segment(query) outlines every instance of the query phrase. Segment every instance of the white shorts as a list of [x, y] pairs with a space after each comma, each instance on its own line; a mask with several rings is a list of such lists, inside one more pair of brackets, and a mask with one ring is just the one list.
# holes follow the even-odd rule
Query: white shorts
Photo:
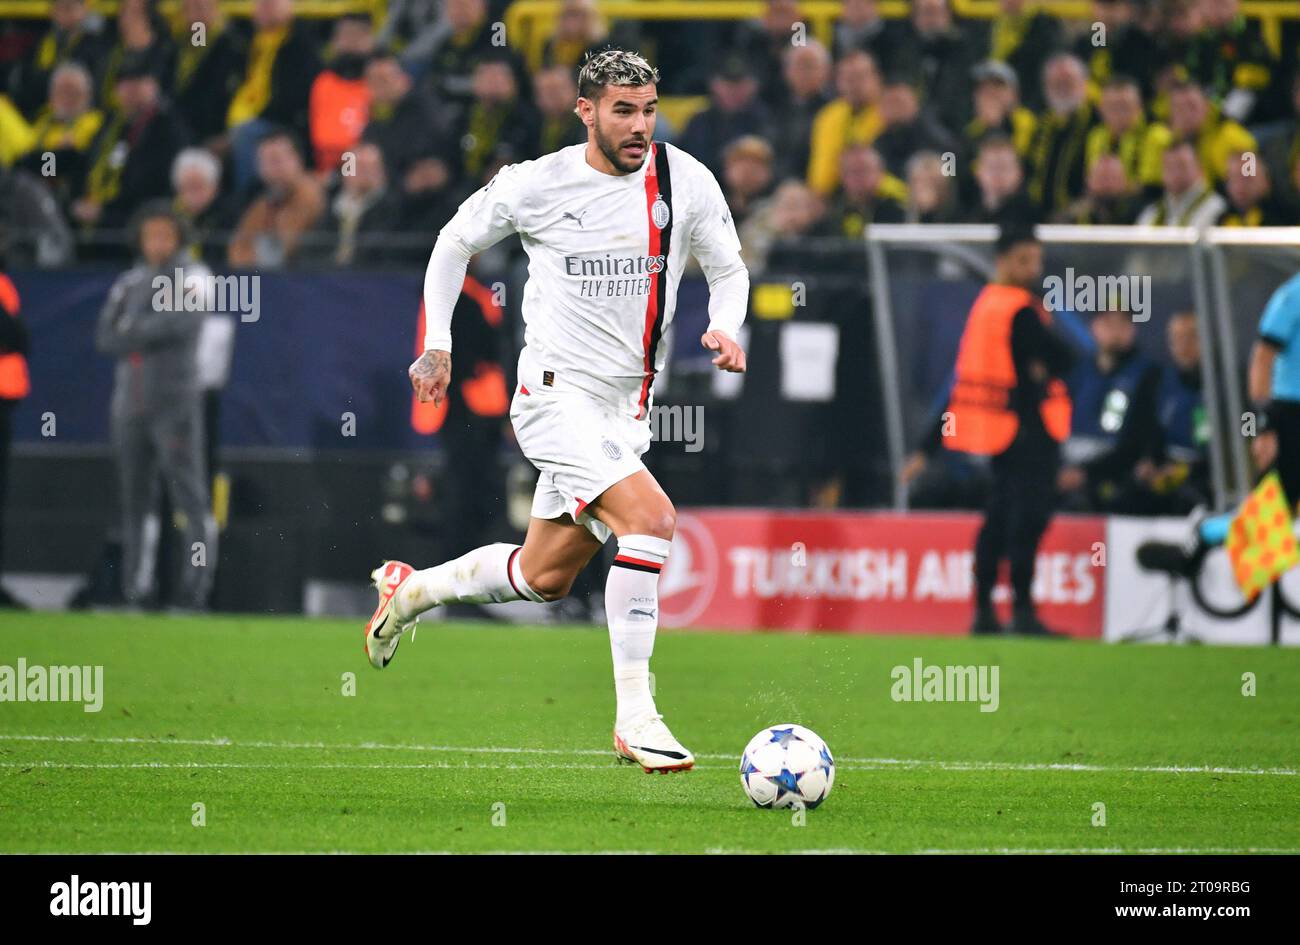
[[612, 534], [608, 527], [586, 512], [586, 507], [612, 485], [645, 468], [640, 458], [651, 444], [651, 431], [648, 419], [636, 420], [632, 412], [565, 384], [563, 378], [553, 374], [548, 385], [541, 373], [522, 372], [512, 400], [510, 416], [518, 444], [525, 456], [540, 472], [530, 515], [547, 521], [567, 514], [604, 544]]

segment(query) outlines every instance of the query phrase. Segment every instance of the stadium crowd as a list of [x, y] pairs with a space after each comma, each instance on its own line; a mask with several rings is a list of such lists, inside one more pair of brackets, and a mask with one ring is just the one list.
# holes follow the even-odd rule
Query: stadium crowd
[[83, 0], [52, 0], [50, 22], [8, 21], [0, 51], [0, 199], [12, 249], [46, 265], [122, 251], [119, 233], [142, 203], [168, 197], [189, 225], [193, 248], [213, 266], [421, 264], [439, 227], [498, 167], [586, 139], [573, 110], [576, 68], [585, 52], [611, 42], [643, 48], [663, 68], [663, 95], [696, 96], [701, 107], [663, 111], [656, 134], [699, 156], [723, 181], [755, 272], [776, 235], [859, 235], [874, 221], [1278, 226], [1300, 219], [1300, 21], [1286, 21], [1280, 57], [1233, 0], [1094, 0], [1090, 22], [1066, 24], [1028, 0], [1002, 0], [993, 20], [960, 20], [946, 0], [914, 0], [908, 19], [882, 19], [875, 0], [845, 0], [830, 48], [800, 32], [797, 0], [769, 0], [761, 20], [734, 22], [604, 21], [594, 0], [567, 0], [536, 64], [503, 28], [507, 0], [392, 0], [381, 26], [361, 12], [326, 20], [297, 18], [292, 0], [255, 0], [251, 20], [228, 18], [217, 0], [182, 0], [170, 20], [149, 0], [123, 0], [108, 20]]

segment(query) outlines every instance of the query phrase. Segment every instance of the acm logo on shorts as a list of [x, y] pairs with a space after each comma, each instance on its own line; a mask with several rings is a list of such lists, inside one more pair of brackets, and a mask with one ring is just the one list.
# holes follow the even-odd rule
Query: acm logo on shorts
[[616, 461], [622, 458], [622, 451], [620, 447], [609, 439], [603, 439], [601, 445], [602, 449], [606, 456], [612, 461]]

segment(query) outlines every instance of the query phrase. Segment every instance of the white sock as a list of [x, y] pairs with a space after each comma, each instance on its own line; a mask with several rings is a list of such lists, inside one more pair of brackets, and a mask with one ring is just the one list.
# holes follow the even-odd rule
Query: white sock
[[659, 607], [657, 588], [660, 571], [671, 547], [670, 541], [646, 535], [626, 535], [618, 540], [618, 553], [607, 577], [605, 604], [610, 636], [617, 706], [616, 726], [656, 710], [650, 686], [649, 665], [656, 633]]
[[542, 599], [524, 580], [518, 562], [520, 545], [497, 543], [474, 549], [461, 557], [434, 567], [415, 572], [403, 583], [397, 594], [396, 615], [399, 620], [408, 621], [434, 606], [452, 603], [496, 603], [525, 599], [542, 603]]

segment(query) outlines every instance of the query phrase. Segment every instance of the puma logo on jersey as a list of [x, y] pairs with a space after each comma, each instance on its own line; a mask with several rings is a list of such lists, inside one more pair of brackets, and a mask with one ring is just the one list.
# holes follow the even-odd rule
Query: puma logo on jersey
[[582, 218], [588, 210], [584, 209], [581, 214], [577, 215], [566, 211], [562, 213], [562, 219], [571, 219], [578, 224], [580, 228], [583, 228]]

